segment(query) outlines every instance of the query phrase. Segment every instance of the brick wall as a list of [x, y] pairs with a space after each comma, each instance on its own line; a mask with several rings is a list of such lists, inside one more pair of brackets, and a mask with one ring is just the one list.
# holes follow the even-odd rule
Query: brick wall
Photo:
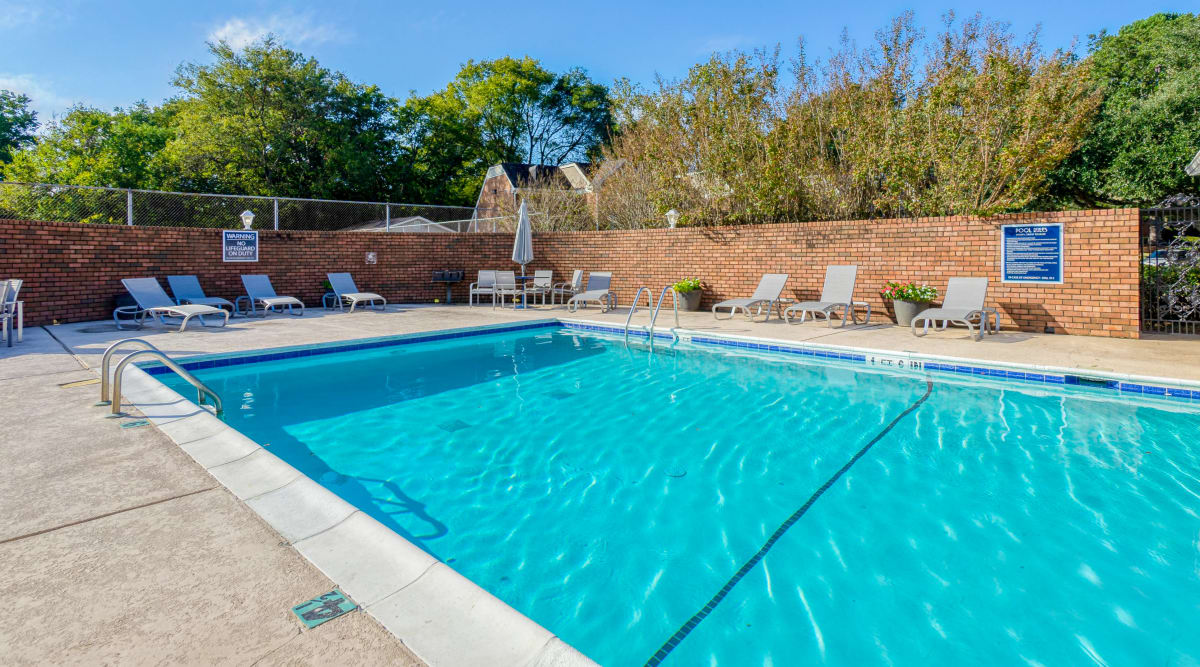
[[[156, 276], [166, 290], [168, 274], [197, 274], [207, 295], [232, 299], [244, 293], [240, 278], [241, 273], [267, 273], [277, 293], [297, 296], [311, 307], [320, 306], [326, 272], [351, 271], [360, 289], [379, 292], [394, 302], [428, 302], [445, 297], [445, 286], [430, 284], [432, 270], [483, 266], [511, 267], [511, 239], [499, 234], [386, 233], [282, 231], [260, 231], [259, 263], [222, 263], [220, 230], [53, 223], [0, 220], [0, 276], [25, 279], [21, 292], [28, 325], [110, 318], [116, 296], [124, 293], [121, 278]], [[377, 253], [376, 265], [366, 265], [366, 252]], [[465, 301], [466, 282], [456, 289]]]
[[[1126, 337], [1138, 336], [1138, 211], [1129, 209], [1026, 214], [988, 219], [962, 217], [782, 224], [723, 228], [549, 233], [535, 235], [535, 268], [553, 268], [557, 279], [568, 279], [572, 269], [611, 270], [622, 302], [627, 304], [640, 284], [655, 290], [682, 277], [700, 277], [707, 285], [704, 308], [721, 299], [750, 295], [763, 272], [790, 273], [787, 294], [798, 299], [818, 298], [826, 264], [858, 263], [857, 299], [870, 301], [878, 313], [888, 313], [878, 291], [887, 280], [926, 282], [943, 291], [949, 276], [990, 276], [989, 304], [999, 308], [1005, 329]], [[27, 279], [22, 292], [30, 324], [108, 318], [123, 277], [159, 276], [195, 272], [210, 295], [231, 298], [242, 293], [239, 273], [269, 273], [280, 294], [294, 294], [313, 306], [319, 305], [326, 271], [352, 271], [361, 290], [379, 291], [393, 301], [429, 301], [444, 296], [444, 287], [428, 282], [432, 269], [466, 269], [470, 278], [481, 268], [510, 268], [511, 238], [508, 234], [418, 234], [261, 232], [259, 264], [222, 264], [218, 230], [83, 225], [0, 220], [0, 275]], [[1012, 222], [1064, 222], [1066, 279], [1063, 285], [1005, 285], [999, 278], [999, 225]], [[365, 265], [365, 252], [377, 252], [377, 265]], [[456, 286], [455, 299], [465, 299], [465, 283]]]

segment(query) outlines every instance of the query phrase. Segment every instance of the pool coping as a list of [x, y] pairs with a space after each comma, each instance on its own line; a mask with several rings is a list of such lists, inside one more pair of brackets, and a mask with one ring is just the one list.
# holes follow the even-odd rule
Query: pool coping
[[[597, 664], [564, 641], [352, 505], [153, 377], [167, 369], [154, 362], [134, 365], [124, 380], [124, 397], [216, 479], [284, 537], [286, 541], [428, 664], [481, 664], [541, 667]], [[845, 361], [893, 371], [938, 372], [1002, 381], [1053, 386], [1078, 385], [1081, 378], [1090, 386], [1125, 395], [1151, 396], [1165, 405], [1200, 403], [1200, 382], [1062, 367], [990, 361], [673, 328], [634, 325], [628, 329], [631, 337], [686, 341], [696, 344], [793, 354], [831, 361]], [[294, 346], [185, 357], [176, 360], [187, 369], [226, 366], [551, 327], [623, 336], [625, 327], [579, 318], [549, 318]]]

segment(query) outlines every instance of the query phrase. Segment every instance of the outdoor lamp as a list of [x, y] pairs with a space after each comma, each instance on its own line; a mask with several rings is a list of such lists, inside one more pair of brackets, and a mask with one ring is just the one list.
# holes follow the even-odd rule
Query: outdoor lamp
[[665, 213], [667, 219], [669, 228], [675, 228], [679, 217], [679, 213], [676, 209], [671, 209]]
[[241, 220], [244, 226], [244, 230], [250, 230], [255, 216], [250, 210], [244, 210], [240, 215]]

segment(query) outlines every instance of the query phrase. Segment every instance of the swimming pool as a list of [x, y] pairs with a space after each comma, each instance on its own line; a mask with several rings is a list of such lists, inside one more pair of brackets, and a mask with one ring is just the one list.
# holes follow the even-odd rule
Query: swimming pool
[[[562, 328], [542, 328], [194, 370], [224, 398], [227, 423], [603, 664], [943, 664], [1191, 664], [1200, 658], [1200, 448], [1192, 443], [1200, 421], [1194, 404], [1127, 400], [1101, 390], [922, 373], [883, 372], [852, 362], [692, 344], [649, 346]], [[158, 377], [188, 396], [172, 375]]]

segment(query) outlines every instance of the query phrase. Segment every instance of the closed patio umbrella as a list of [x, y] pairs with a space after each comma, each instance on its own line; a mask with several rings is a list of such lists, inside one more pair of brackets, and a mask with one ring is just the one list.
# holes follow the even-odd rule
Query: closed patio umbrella
[[521, 265], [521, 274], [525, 275], [525, 265], [533, 261], [533, 254], [531, 223], [526, 202], [522, 201], [519, 211], [517, 228], [513, 246], [512, 261]]

